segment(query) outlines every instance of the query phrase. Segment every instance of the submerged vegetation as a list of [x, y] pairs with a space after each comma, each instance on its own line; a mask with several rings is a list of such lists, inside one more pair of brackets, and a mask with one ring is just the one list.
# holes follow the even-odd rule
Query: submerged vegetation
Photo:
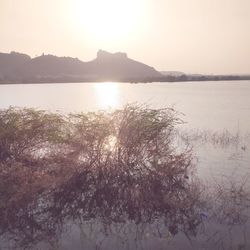
[[[152, 234], [167, 240], [166, 235], [174, 236], [181, 232], [190, 240], [200, 232], [200, 226], [204, 224], [205, 211], [215, 211], [219, 208], [218, 213], [211, 212], [211, 217], [235, 224], [246, 223], [248, 218], [245, 214], [243, 220], [238, 216], [240, 212], [249, 208], [249, 195], [237, 186], [233, 186], [234, 193], [224, 192], [220, 185], [211, 199], [205, 192], [205, 188], [194, 175], [195, 167], [192, 150], [185, 136], [182, 147], [177, 147], [177, 137], [176, 128], [183, 123], [174, 109], [161, 109], [157, 110], [134, 105], [127, 105], [123, 109], [110, 112], [105, 111], [64, 115], [40, 110], [11, 108], [4, 110], [0, 110], [0, 240], [11, 242], [11, 247], [24, 248], [32, 247], [41, 242], [50, 242], [52, 246], [69, 222], [79, 224], [82, 232], [91, 223], [98, 222], [98, 228], [104, 227], [104, 235], [123, 232], [129, 223], [135, 227], [140, 227], [142, 235], [147, 235], [146, 225], [155, 225]], [[223, 206], [228, 196], [231, 202], [230, 206]], [[208, 206], [208, 198], [212, 201], [216, 208]], [[231, 212], [233, 208], [233, 218]]]
[[177, 131], [178, 135], [181, 139], [181, 140], [185, 141], [189, 143], [208, 144], [210, 144], [217, 147], [226, 148], [232, 146], [237, 147], [241, 147], [242, 150], [245, 151], [247, 150], [247, 146], [243, 144], [249, 142], [250, 137], [249, 134], [247, 134], [241, 135], [240, 131], [235, 132], [233, 133], [225, 129], [221, 131], [203, 130], [196, 130], [192, 129], [194, 130], [187, 130]]

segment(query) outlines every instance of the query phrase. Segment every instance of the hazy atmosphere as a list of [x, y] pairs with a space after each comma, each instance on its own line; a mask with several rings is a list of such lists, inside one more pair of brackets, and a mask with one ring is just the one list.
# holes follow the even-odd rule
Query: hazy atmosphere
[[35, 56], [43, 53], [56, 55], [77, 57], [84, 61], [94, 59], [99, 48], [113, 52], [120, 51], [128, 53], [129, 57], [145, 63], [154, 67], [158, 70], [170, 70], [183, 71], [189, 73], [220, 74], [245, 74], [250, 73], [250, 30], [250, 0], [156, 0], [129, 0], [125, 1], [117, 0], [52, 0], [21, 0], [0, 0], [0, 32], [1, 36], [0, 51], [5, 52], [16, 51]]
[[250, 140], [250, 0], [27, 0], [0, 0], [0, 234], [0, 250], [201, 250], [241, 250], [250, 248]]

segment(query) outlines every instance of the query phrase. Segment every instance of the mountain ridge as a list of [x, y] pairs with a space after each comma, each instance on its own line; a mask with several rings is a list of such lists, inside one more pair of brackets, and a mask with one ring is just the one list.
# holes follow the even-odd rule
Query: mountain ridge
[[250, 75], [214, 75], [188, 74], [177, 71], [165, 71], [159, 72], [154, 68], [143, 63], [129, 58], [127, 54], [122, 52], [111, 53], [103, 50], [99, 50], [96, 57], [93, 60], [85, 62], [73, 57], [60, 57], [48, 54], [48, 55], [43, 54], [39, 56], [32, 58], [28, 55], [16, 52], [6, 53], [0, 53], [0, 84], [36, 83], [62, 83], [85, 82], [101, 82], [105, 81], [126, 82], [134, 83], [159, 82], [174, 82], [197, 81], [218, 81], [241, 80], [250, 80]]
[[160, 77], [163, 75], [154, 69], [154, 68], [140, 62], [128, 58], [127, 54], [122, 52], [112, 53], [102, 50], [98, 50], [96, 59], [86, 62], [82, 61], [77, 58], [69, 57], [60, 57], [53, 55], [43, 55], [32, 58], [30, 56], [20, 53], [15, 52], [7, 53], [0, 53], [0, 80], [4, 81], [4, 80], [12, 82], [28, 82], [32, 81], [37, 82], [61, 80], [62, 81], [66, 81], [70, 79], [74, 81], [109, 81], [120, 81], [131, 80], [136, 81], [145, 80], [145, 78], [153, 78]]

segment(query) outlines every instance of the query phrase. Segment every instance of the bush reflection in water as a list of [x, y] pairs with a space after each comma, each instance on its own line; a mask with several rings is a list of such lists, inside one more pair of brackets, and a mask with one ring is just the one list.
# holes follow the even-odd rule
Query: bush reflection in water
[[175, 236], [178, 232], [182, 232], [189, 238], [196, 235], [199, 226], [202, 222], [201, 211], [204, 207], [201, 184], [193, 177], [194, 163], [191, 148], [187, 142], [179, 147], [176, 141], [176, 129], [182, 122], [174, 109], [163, 109], [157, 110], [135, 105], [127, 105], [123, 109], [110, 112], [82, 113], [65, 115], [30, 109], [11, 108], [0, 111], [0, 235], [14, 246], [18, 248], [24, 248], [31, 247], [42, 241], [53, 243], [66, 228], [67, 223], [75, 222], [83, 226], [95, 221], [105, 229], [103, 234], [122, 233], [121, 228], [129, 223], [141, 228], [141, 234], [147, 234], [142, 225], [152, 225], [152, 233], [160, 237], [164, 235]]

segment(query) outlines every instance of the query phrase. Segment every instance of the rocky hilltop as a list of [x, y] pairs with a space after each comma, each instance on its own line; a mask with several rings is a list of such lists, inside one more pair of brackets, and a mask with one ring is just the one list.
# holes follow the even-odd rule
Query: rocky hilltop
[[157, 71], [152, 67], [129, 58], [126, 53], [110, 53], [102, 50], [98, 51], [96, 59], [88, 62], [84, 62], [76, 58], [68, 57], [59, 57], [52, 55], [43, 55], [33, 58], [32, 58], [27, 55], [15, 52], [11, 52], [10, 54], [4, 53], [0, 53], [0, 82], [12, 83], [19, 82], [23, 83], [30, 82], [66, 82], [70, 81], [74, 82], [79, 81], [127, 81], [131, 82], [132, 81], [136, 82], [141, 81], [150, 81], [154, 79], [162, 77], [161, 73]]
[[216, 81], [239, 80], [250, 80], [250, 75], [213, 75], [187, 74], [177, 71], [169, 71], [157, 72], [154, 68], [140, 62], [128, 58], [127, 53], [111, 53], [101, 50], [99, 50], [95, 59], [91, 61], [85, 62], [82, 61], [77, 58], [67, 57], [59, 57], [52, 55], [43, 55], [33, 58], [27, 55], [15, 52], [7, 53], [0, 53], [0, 84], [25, 83], [45, 83], [76, 82], [94, 82], [107, 81], [130, 82], [134, 83], [139, 82], [173, 82], [196, 81]]

